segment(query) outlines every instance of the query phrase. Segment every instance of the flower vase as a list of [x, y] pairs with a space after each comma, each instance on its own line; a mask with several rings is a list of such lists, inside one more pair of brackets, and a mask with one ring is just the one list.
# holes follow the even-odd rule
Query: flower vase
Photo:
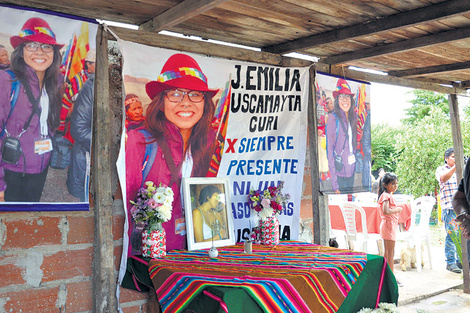
[[165, 231], [160, 223], [147, 228], [142, 231], [142, 256], [152, 258], [152, 259], [162, 257], [166, 255], [166, 235]]
[[279, 244], [279, 222], [276, 216], [272, 216], [264, 219], [260, 219], [259, 223], [259, 227], [261, 232], [260, 239], [260, 243], [266, 245], [275, 245]]

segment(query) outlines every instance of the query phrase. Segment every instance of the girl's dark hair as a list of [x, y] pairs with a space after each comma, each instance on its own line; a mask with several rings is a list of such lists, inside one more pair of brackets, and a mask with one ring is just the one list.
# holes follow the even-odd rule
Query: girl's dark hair
[[[54, 45], [53, 55], [53, 59], [52, 63], [46, 71], [43, 82], [49, 97], [49, 103], [48, 126], [50, 131], [54, 131], [58, 128], [60, 121], [60, 112], [62, 105], [62, 92], [59, 80], [60, 75], [61, 57], [59, 47]], [[15, 75], [23, 84], [28, 83], [27, 72], [27, 66], [24, 60], [23, 52], [24, 42], [15, 48], [11, 55], [11, 68]]]
[[388, 172], [380, 179], [379, 180], [378, 199], [379, 199], [382, 193], [386, 190], [385, 186], [397, 180], [397, 176], [393, 173]]
[[[213, 116], [214, 116], [215, 106], [211, 97], [206, 93], [204, 100], [204, 110], [203, 115], [199, 121], [193, 126], [188, 146], [190, 146], [195, 168], [193, 168], [193, 176], [198, 177], [202, 177], [206, 176], [210, 163], [213, 151], [213, 147], [208, 148], [207, 145], [209, 133]], [[163, 91], [156, 95], [155, 97], [149, 105], [146, 112], [145, 127], [154, 138], [158, 141], [164, 140], [166, 130], [165, 126], [166, 122], [170, 123], [166, 118], [164, 112], [164, 102], [165, 92]]]
[[[357, 123], [355, 109], [355, 103], [354, 99], [352, 95], [347, 95], [349, 96], [351, 100], [351, 104], [350, 108], [348, 112], [348, 123], [352, 128], [352, 134], [353, 150], [357, 150], [356, 149], [357, 144], [354, 144], [356, 140], [354, 140], [357, 136]], [[340, 122], [340, 124], [344, 122], [342, 118], [342, 116], [343, 110], [340, 108], [339, 103], [339, 96], [334, 99], [334, 111]], [[347, 125], [344, 125], [340, 127], [343, 127]]]
[[201, 205], [210, 199], [214, 193], [220, 194], [221, 192], [219, 188], [213, 185], [208, 185], [201, 189], [198, 200], [200, 205]]

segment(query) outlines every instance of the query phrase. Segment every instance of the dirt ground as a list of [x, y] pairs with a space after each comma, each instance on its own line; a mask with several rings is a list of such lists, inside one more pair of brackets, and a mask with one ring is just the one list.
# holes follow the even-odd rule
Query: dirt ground
[[48, 173], [45, 186], [40, 202], [79, 202], [80, 199], [75, 197], [68, 193], [66, 184], [67, 176], [67, 169], [60, 170], [49, 167]]

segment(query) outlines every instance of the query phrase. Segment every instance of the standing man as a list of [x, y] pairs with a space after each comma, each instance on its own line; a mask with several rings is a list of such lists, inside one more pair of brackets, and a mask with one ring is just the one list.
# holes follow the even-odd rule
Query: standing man
[[455, 273], [461, 273], [461, 269], [462, 267], [456, 253], [456, 247], [450, 236], [450, 232], [457, 232], [455, 220], [456, 216], [452, 206], [452, 198], [458, 187], [456, 171], [454, 149], [450, 148], [446, 150], [444, 155], [445, 159], [445, 164], [437, 168], [435, 175], [440, 187], [440, 198], [442, 213], [442, 221], [444, 222], [446, 231], [445, 244], [445, 254], [447, 266], [446, 267], [447, 270]]

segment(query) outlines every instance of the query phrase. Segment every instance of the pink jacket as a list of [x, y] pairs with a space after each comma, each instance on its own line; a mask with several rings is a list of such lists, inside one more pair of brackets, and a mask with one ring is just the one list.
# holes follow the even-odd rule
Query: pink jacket
[[[135, 199], [138, 190], [142, 185], [142, 165], [145, 153], [145, 136], [137, 130], [129, 130], [126, 148], [126, 184], [128, 209], [129, 211], [131, 204], [128, 202]], [[173, 184], [172, 188], [175, 199], [173, 203], [172, 217], [170, 221], [163, 223], [162, 225], [166, 233], [166, 243], [167, 251], [186, 248], [186, 233], [180, 234], [176, 234], [176, 224], [184, 220], [184, 211], [182, 207], [182, 195], [180, 195], [180, 186]], [[157, 185], [160, 183], [168, 185], [171, 178], [171, 173], [165, 161], [162, 149], [159, 147], [152, 167], [145, 181], [153, 181]], [[183, 160], [183, 140], [178, 128], [171, 123], [167, 123], [166, 138], [174, 160], [176, 168]], [[208, 146], [215, 138], [215, 134], [212, 130], [209, 137]], [[128, 211], [129, 219], [133, 222], [132, 217]]]

